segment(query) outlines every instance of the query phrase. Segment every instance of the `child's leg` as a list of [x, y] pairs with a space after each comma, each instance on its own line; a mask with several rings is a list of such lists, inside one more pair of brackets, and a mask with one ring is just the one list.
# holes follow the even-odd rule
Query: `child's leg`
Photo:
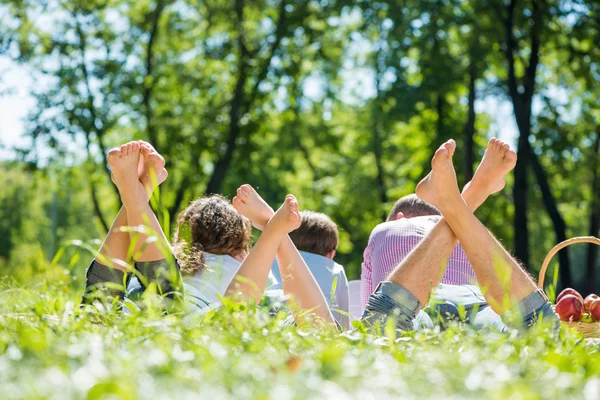
[[171, 292], [172, 288], [168, 282], [178, 278], [178, 273], [172, 274], [168, 273], [169, 262], [164, 260], [170, 256], [169, 244], [155, 215], [148, 204], [148, 194], [138, 176], [138, 165], [140, 158], [140, 151], [144, 152], [146, 157], [149, 153], [149, 149], [136, 142], [131, 142], [125, 145], [121, 146], [119, 155], [108, 161], [113, 172], [113, 179], [119, 190], [124, 206], [127, 211], [127, 219], [130, 226], [138, 229], [134, 232], [130, 232], [133, 250], [133, 258], [137, 261], [136, 267], [149, 282], [159, 279], [159, 290]]
[[[121, 229], [129, 226], [126, 209], [121, 207], [96, 257], [97, 261], [104, 265], [121, 270], [127, 270], [127, 255], [130, 248], [130, 234]], [[140, 181], [148, 193], [151, 194], [157, 186], [163, 183], [168, 177], [164, 159], [149, 143], [140, 141], [142, 156], [138, 165], [138, 176]], [[120, 148], [114, 148], [108, 154], [108, 159], [110, 164], [120, 153]]]
[[271, 218], [257, 242], [248, 255], [230, 284], [225, 293], [226, 296], [231, 297], [240, 293], [245, 297], [254, 299], [258, 303], [261, 299], [265, 289], [269, 273], [277, 251], [284, 237], [291, 231], [298, 228], [301, 222], [301, 217], [298, 211], [298, 204], [294, 196], [288, 195], [285, 201], [276, 213]]
[[[296, 322], [307, 315], [306, 311], [311, 311], [311, 314], [315, 314], [324, 321], [335, 324], [334, 320], [324, 295], [307, 265], [287, 234], [282, 241], [277, 251], [276, 256], [281, 273], [283, 290], [285, 294], [290, 296], [293, 300], [294, 304], [300, 312], [293, 311]], [[243, 215], [249, 218], [257, 229], [263, 230], [274, 213], [272, 209], [258, 194], [251, 185], [243, 185], [237, 190], [237, 195], [232, 202], [235, 208]]]
[[[93, 289], [109, 282], [113, 288], [104, 287], [104, 294], [122, 297], [124, 292], [123, 288], [118, 288], [126, 282], [124, 273], [127, 269], [128, 255], [130, 248], [130, 234], [122, 229], [128, 226], [127, 209], [121, 207], [104, 241], [95, 258], [88, 269], [86, 276], [86, 296], [92, 293]], [[144, 151], [144, 156], [140, 160], [138, 167], [138, 176], [140, 181], [150, 193], [159, 185], [165, 181], [168, 175], [163, 158], [157, 153], [151, 145], [145, 142], [140, 142]], [[108, 154], [109, 163], [120, 155], [120, 148], [114, 148]]]

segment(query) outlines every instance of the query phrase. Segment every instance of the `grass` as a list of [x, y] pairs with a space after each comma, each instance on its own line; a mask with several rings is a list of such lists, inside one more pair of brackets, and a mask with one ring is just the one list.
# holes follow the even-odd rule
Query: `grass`
[[74, 398], [103, 399], [123, 398], [184, 399], [304, 399], [471, 398], [475, 399], [600, 398], [600, 345], [587, 342], [574, 331], [561, 331], [558, 337], [541, 326], [526, 332], [514, 331], [507, 335], [490, 332], [477, 332], [455, 325], [446, 330], [406, 334], [397, 337], [369, 335], [362, 328], [342, 334], [325, 330], [304, 330], [284, 325], [284, 314], [272, 319], [260, 309], [227, 303], [225, 309], [202, 316], [163, 316], [151, 309], [128, 316], [102, 309], [78, 307], [83, 271], [52, 262], [38, 279], [25, 285], [6, 277], [0, 284], [0, 399], [57, 399]]

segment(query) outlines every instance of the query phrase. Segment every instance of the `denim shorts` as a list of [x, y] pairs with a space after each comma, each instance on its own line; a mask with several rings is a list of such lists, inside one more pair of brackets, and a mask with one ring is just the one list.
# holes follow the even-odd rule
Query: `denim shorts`
[[[432, 294], [430, 301], [425, 309], [413, 295], [404, 287], [396, 283], [384, 281], [380, 284], [374, 293], [370, 296], [361, 320], [366, 326], [384, 325], [390, 316], [394, 318], [397, 329], [406, 331], [424, 328], [430, 328], [434, 327], [434, 321], [444, 323], [450, 320], [458, 319], [478, 329], [492, 327], [504, 332], [508, 330], [507, 326], [501, 317], [489, 307], [479, 287], [471, 285], [439, 285]], [[516, 322], [526, 326], [531, 326], [539, 319], [548, 320], [558, 328], [559, 320], [545, 294], [541, 290], [537, 290], [523, 300], [515, 309], [506, 314], [519, 316]]]

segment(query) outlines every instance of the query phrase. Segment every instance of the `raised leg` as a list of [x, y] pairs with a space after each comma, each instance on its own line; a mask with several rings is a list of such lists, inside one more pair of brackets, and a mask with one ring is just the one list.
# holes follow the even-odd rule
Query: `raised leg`
[[[307, 315], [306, 311], [316, 315], [322, 320], [334, 324], [334, 320], [324, 295], [306, 263], [289, 237], [286, 234], [277, 250], [276, 256], [281, 274], [284, 294], [289, 295], [293, 302], [293, 311], [296, 322], [298, 322]], [[234, 207], [243, 215], [250, 219], [257, 229], [263, 230], [274, 213], [271, 207], [263, 200], [252, 186], [246, 184], [241, 186], [237, 191], [237, 195], [232, 202]]]
[[[122, 297], [130, 275], [125, 275], [131, 261], [131, 249], [130, 234], [125, 230], [129, 225], [127, 214], [127, 209], [123, 206], [117, 215], [102, 245], [87, 271], [86, 276], [86, 293], [83, 299], [88, 302], [100, 296], [117, 297]], [[164, 160], [148, 142], [139, 141], [142, 156], [139, 160], [137, 174], [139, 180], [145, 189], [149, 197], [156, 187], [164, 182], [168, 176]], [[121, 147], [110, 150], [108, 156], [109, 164], [114, 165], [119, 162], [121, 155]], [[102, 289], [98, 293], [97, 289]]]
[[[443, 217], [433, 229], [394, 270], [390, 275], [387, 280], [401, 285], [416, 297], [421, 305], [425, 305], [428, 300], [431, 290], [439, 284], [444, 274], [449, 259], [458, 241], [454, 233]], [[505, 186], [505, 175], [514, 168], [516, 161], [516, 154], [507, 151], [507, 144], [495, 138], [489, 141], [484, 157], [471, 182], [465, 186], [462, 197], [471, 210], [475, 210], [492, 194], [502, 190]], [[441, 154], [454, 154], [456, 144], [452, 140], [443, 144], [435, 156], [439, 158]], [[438, 159], [434, 158], [434, 163]]]
[[[130, 234], [123, 229], [129, 226], [126, 209], [121, 207], [96, 257], [101, 264], [123, 271], [127, 269], [128, 255], [130, 251]], [[168, 173], [165, 167], [165, 160], [149, 143], [140, 141], [140, 149], [142, 156], [138, 165], [138, 176], [140, 181], [149, 195], [161, 184], [167, 179]], [[119, 158], [121, 151], [120, 147], [111, 150], [108, 154], [109, 163], [114, 163], [116, 158]]]
[[[437, 207], [460, 242], [474, 269], [479, 283], [490, 306], [499, 314], [503, 314], [506, 310], [514, 308], [529, 296], [537, 292], [537, 287], [529, 276], [499, 242], [492, 235], [474, 215], [469, 206], [461, 196], [458, 189], [455, 172], [452, 162], [453, 150], [443, 146], [436, 153], [432, 162], [432, 172], [417, 186], [417, 195], [422, 199]], [[506, 144], [502, 144], [501, 151], [504, 160], [512, 159], [516, 157]]]
[[227, 289], [224, 295], [231, 297], [241, 294], [244, 298], [253, 299], [257, 303], [262, 299], [269, 273], [277, 251], [284, 237], [291, 231], [298, 228], [301, 223], [301, 217], [298, 211], [298, 204], [294, 196], [288, 195], [282, 205], [269, 221], [257, 242], [243, 262], [240, 268]]
[[[136, 261], [135, 265], [137, 270], [141, 272], [141, 282], [143, 286], [152, 282], [156, 282], [159, 293], [171, 293], [176, 290], [175, 285], [179, 283], [179, 274], [177, 268], [171, 268], [171, 252], [169, 244], [154, 213], [148, 204], [148, 193], [151, 192], [151, 187], [145, 187], [140, 180], [138, 168], [141, 156], [148, 160], [157, 159], [156, 155], [152, 155], [152, 149], [137, 142], [131, 142], [125, 145], [121, 146], [119, 154], [110, 161], [110, 166], [113, 172], [113, 180], [119, 190], [124, 207], [126, 211], [132, 250], [132, 258]], [[158, 179], [154, 171], [150, 171], [148, 175], [144, 175], [142, 181], [148, 182], [148, 178], [158, 183]]]

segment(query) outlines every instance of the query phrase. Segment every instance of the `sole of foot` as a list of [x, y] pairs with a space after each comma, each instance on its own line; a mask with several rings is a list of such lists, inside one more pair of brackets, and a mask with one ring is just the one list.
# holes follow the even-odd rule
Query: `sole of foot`
[[150, 143], [142, 141], [138, 141], [140, 144], [140, 151], [141, 155], [138, 166], [138, 174], [140, 181], [146, 188], [155, 189], [157, 185], [161, 184], [168, 178], [168, 172], [165, 168], [165, 160], [155, 149]]
[[108, 155], [108, 160], [112, 173], [112, 179], [118, 188], [124, 203], [140, 200], [136, 197], [139, 193], [140, 183], [137, 168], [140, 158], [140, 144], [137, 142], [130, 142], [123, 145], [118, 149], [111, 150]]
[[274, 211], [262, 198], [250, 184], [244, 184], [237, 189], [236, 195], [232, 200], [232, 204], [238, 212], [249, 219], [254, 227], [258, 229], [264, 229], [269, 220], [273, 217]]
[[455, 169], [452, 162], [452, 158], [456, 149], [456, 145], [455, 141], [451, 139], [440, 146], [436, 152], [432, 160], [432, 171], [417, 185], [416, 192], [418, 197], [441, 210], [444, 205], [446, 200], [460, 195], [458, 188]]
[[517, 160], [517, 155], [510, 147], [507, 143], [496, 138], [492, 138], [489, 142], [482, 160], [474, 175], [470, 185], [478, 188], [490, 194], [496, 193], [504, 189], [506, 183], [505, 176], [515, 167]]
[[284, 202], [270, 220], [267, 226], [270, 229], [274, 229], [280, 232], [288, 233], [300, 227], [302, 220], [302, 218], [299, 212], [299, 206], [296, 198], [292, 195], [288, 195]]

